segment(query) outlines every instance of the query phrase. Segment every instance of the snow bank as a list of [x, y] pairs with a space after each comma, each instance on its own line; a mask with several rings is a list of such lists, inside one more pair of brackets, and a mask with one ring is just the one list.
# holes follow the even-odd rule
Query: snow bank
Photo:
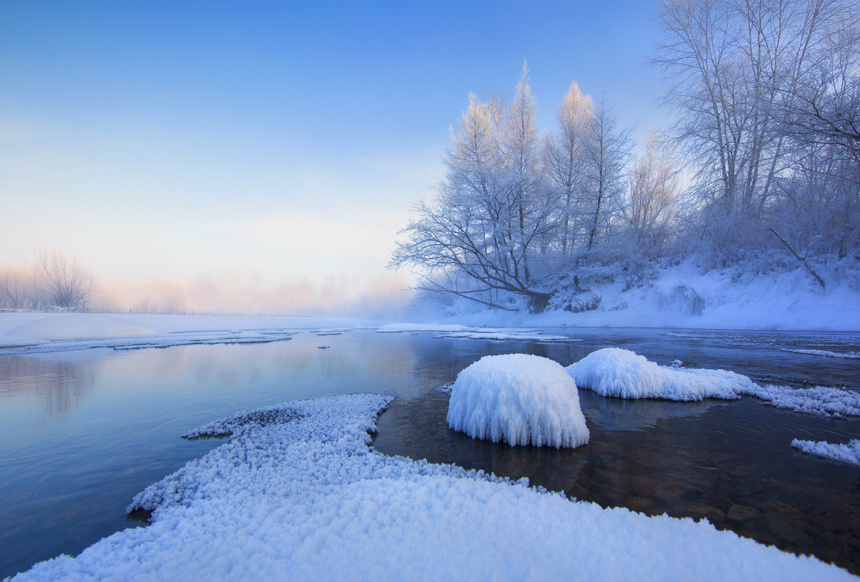
[[38, 564], [14, 580], [281, 580], [285, 577], [301, 580], [440, 580], [728, 580], [851, 580], [849, 573], [809, 557], [797, 557], [694, 520], [644, 516], [624, 509], [602, 509], [596, 504], [577, 502], [460, 468], [380, 455], [367, 447], [375, 416], [389, 402], [386, 396], [352, 395], [284, 404], [284, 415], [272, 423], [233, 419], [207, 429], [233, 433], [230, 441], [147, 490], [137, 502], [156, 505], [151, 527], [127, 529], [98, 542], [76, 557], [63, 556]]
[[593, 352], [581, 360], [567, 367], [567, 371], [579, 387], [591, 389], [601, 395], [628, 399], [653, 398], [682, 401], [697, 401], [707, 398], [736, 399], [740, 390], [755, 386], [748, 377], [724, 370], [693, 369], [682, 369], [660, 366], [631, 351], [618, 348], [607, 348]]
[[151, 328], [129, 322], [119, 317], [99, 314], [57, 314], [55, 315], [45, 315], [17, 326], [7, 331], [7, 335], [33, 339], [48, 340], [75, 340], [149, 336], [157, 333]]
[[792, 447], [797, 448], [807, 453], [822, 457], [853, 464], [860, 465], [860, 440], [852, 440], [847, 444], [833, 444], [822, 441], [817, 442], [795, 439], [792, 442]]
[[578, 312], [567, 311], [560, 305], [575, 309], [579, 302], [579, 296], [565, 296], [563, 289], [555, 300], [555, 308], [536, 315], [525, 310], [514, 312], [479, 309], [475, 303], [459, 298], [446, 312], [453, 322], [476, 326], [530, 326], [549, 327], [564, 326], [729, 329], [826, 330], [860, 331], [860, 288], [857, 284], [857, 268], [834, 269], [830, 275], [820, 272], [827, 282], [826, 291], [804, 271], [763, 273], [755, 269], [733, 268], [703, 272], [690, 260], [679, 265], [658, 269], [646, 280], [632, 286], [618, 276], [586, 283], [585, 303], [597, 304], [595, 309]]
[[450, 428], [476, 438], [508, 443], [512, 446], [521, 445], [564, 447], [574, 448], [589, 441], [589, 433], [580, 406], [576, 384], [558, 363], [543, 357], [521, 354], [486, 356], [460, 372], [452, 388], [447, 419]]

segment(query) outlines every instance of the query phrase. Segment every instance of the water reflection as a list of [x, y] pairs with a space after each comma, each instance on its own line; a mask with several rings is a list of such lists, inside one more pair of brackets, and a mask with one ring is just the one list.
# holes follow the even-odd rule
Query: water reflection
[[0, 398], [35, 398], [41, 401], [44, 418], [66, 414], [81, 403], [84, 396], [92, 387], [96, 380], [97, 369], [95, 364], [91, 362], [71, 361], [67, 359], [53, 359], [45, 360], [38, 358], [23, 356], [0, 357]]

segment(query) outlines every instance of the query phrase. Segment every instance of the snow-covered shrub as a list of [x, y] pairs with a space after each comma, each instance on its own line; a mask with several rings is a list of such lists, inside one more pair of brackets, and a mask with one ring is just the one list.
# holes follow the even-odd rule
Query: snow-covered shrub
[[576, 384], [561, 365], [547, 358], [523, 354], [511, 354], [496, 356], [486, 356], [460, 372], [452, 388], [447, 421], [450, 428], [476, 438], [508, 443], [512, 446], [525, 445], [574, 448], [589, 441], [590, 434], [580, 407]]
[[692, 288], [682, 284], [675, 286], [669, 295], [659, 295], [659, 305], [661, 310], [678, 310], [687, 315], [698, 316], [702, 315], [706, 306], [705, 300]]
[[592, 292], [577, 295], [571, 298], [571, 300], [564, 305], [563, 310], [576, 313], [598, 310], [601, 302], [601, 297]]

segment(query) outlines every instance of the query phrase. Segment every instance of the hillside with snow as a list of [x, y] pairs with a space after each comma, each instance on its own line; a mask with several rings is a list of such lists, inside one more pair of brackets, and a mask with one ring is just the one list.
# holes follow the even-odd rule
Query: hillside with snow
[[530, 313], [525, 303], [510, 304], [513, 311], [491, 309], [465, 299], [454, 299], [444, 294], [432, 294], [417, 301], [411, 314], [415, 319], [434, 320], [470, 325], [549, 326], [666, 327], [710, 329], [750, 329], [860, 331], [860, 268], [852, 262], [842, 261], [818, 272], [826, 283], [825, 289], [803, 269], [757, 272], [748, 266], [706, 271], [700, 269], [690, 260], [678, 265], [650, 270], [645, 273], [626, 271], [620, 266], [584, 272], [581, 276], [562, 275], [555, 281], [551, 299], [546, 310], [538, 314]]

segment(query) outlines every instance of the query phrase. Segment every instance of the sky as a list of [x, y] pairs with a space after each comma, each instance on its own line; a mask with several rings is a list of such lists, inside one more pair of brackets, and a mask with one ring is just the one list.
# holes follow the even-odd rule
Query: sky
[[442, 157], [471, 92], [482, 98], [498, 93], [510, 98], [526, 61], [543, 131], [553, 130], [556, 108], [573, 80], [592, 97], [603, 93], [623, 126], [635, 125], [639, 137], [651, 126], [667, 127], [670, 117], [657, 103], [662, 93], [658, 72], [645, 64], [657, 34], [652, 1], [578, 2], [463, 1], [403, 2], [36, 1], [8, 0], [0, 3], [0, 269], [33, 263], [39, 248], [71, 255], [96, 276], [103, 300], [122, 306], [165, 289], [187, 294], [188, 307], [205, 310], [278, 312], [377, 299], [410, 287], [411, 274], [385, 268], [415, 200], [433, 197], [432, 186], [445, 177]]

